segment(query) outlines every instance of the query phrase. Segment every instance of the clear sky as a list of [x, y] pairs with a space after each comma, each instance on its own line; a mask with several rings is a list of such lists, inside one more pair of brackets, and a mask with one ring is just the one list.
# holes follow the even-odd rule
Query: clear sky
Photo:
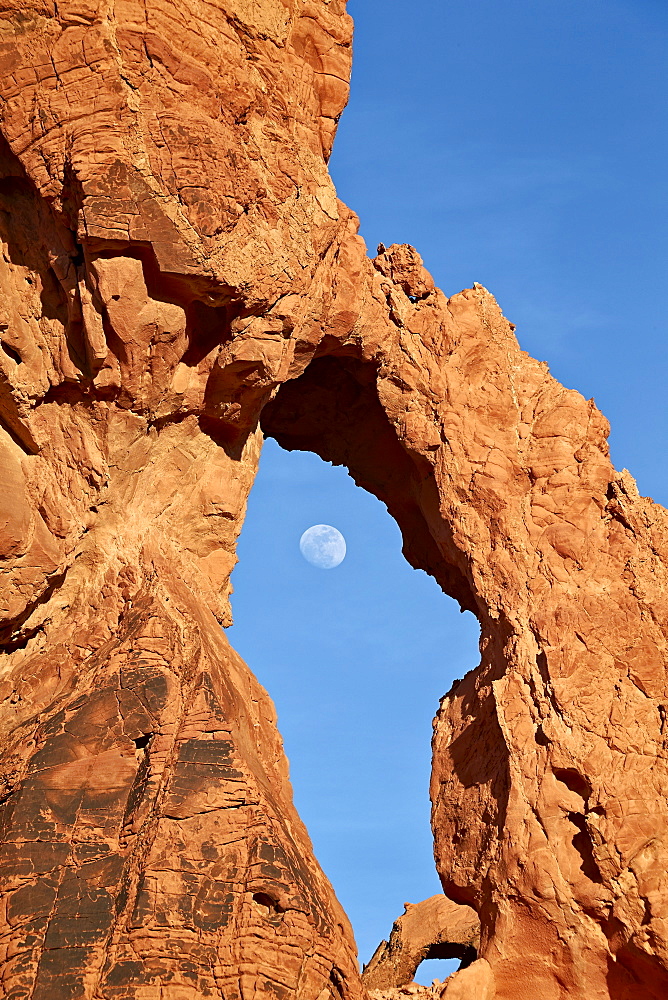
[[[350, 0], [349, 9], [357, 24], [351, 102], [342, 119], [331, 165], [340, 196], [360, 215], [367, 245], [408, 242], [417, 247], [440, 287], [450, 295], [479, 281], [493, 292], [516, 330], [521, 346], [548, 364], [558, 380], [594, 399], [612, 423], [612, 460], [637, 476], [640, 492], [668, 505], [668, 472], [666, 468], [668, 348], [666, 333], [668, 10], [665, 0], [411, 0]], [[269, 441], [251, 498], [234, 577], [232, 642], [274, 697], [290, 762], [296, 801], [313, 838], [315, 850], [353, 922], [364, 962], [404, 907], [439, 890], [431, 856], [428, 791], [431, 718], [452, 680], [477, 664], [477, 623], [453, 604], [425, 574], [411, 570], [401, 556], [399, 531], [379, 501], [356, 488], [345, 473], [308, 454], [287, 454]], [[324, 522], [336, 526], [346, 537], [349, 553], [338, 569], [318, 570], [302, 559], [297, 543], [307, 526]]]

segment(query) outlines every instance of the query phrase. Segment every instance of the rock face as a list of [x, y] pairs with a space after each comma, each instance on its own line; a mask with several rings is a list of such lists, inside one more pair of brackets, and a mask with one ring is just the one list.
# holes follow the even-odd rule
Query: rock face
[[91, 0], [24, 0], [0, 14], [2, 129], [0, 200], [0, 547], [2, 867], [0, 998], [15, 1000], [354, 999], [363, 995], [349, 925], [317, 863], [294, 808], [271, 702], [225, 640], [230, 571], [263, 433], [347, 466], [358, 483], [382, 498], [402, 529], [406, 555], [481, 621], [481, 663], [444, 697], [435, 723], [432, 798], [437, 863], [447, 897], [478, 911], [481, 959], [452, 979], [447, 995], [502, 1000], [659, 1000], [668, 994], [668, 812], [666, 655], [668, 518], [607, 459], [607, 423], [596, 408], [521, 351], [493, 297], [480, 285], [445, 299], [409, 246], [393, 246], [369, 260], [353, 214], [338, 202], [325, 166], [350, 78], [351, 24], [341, 0], [127, 0], [111, 5]]

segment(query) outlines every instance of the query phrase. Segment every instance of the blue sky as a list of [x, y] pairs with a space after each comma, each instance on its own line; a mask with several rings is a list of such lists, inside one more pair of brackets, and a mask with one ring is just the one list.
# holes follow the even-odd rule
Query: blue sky
[[[525, 350], [548, 363], [557, 379], [593, 398], [612, 422], [612, 459], [635, 474], [641, 491], [668, 505], [666, 386], [668, 363], [666, 320], [667, 213], [666, 209], [668, 8], [663, 0], [452, 0], [448, 3], [351, 0], [348, 7], [357, 24], [351, 102], [342, 120], [330, 167], [340, 195], [360, 216], [368, 245], [408, 242], [417, 247], [440, 287], [449, 295], [480, 281], [495, 294]], [[268, 442], [240, 541], [230, 638], [275, 699], [292, 773], [296, 802], [311, 832], [317, 854], [352, 920], [364, 962], [404, 906], [439, 890], [431, 856], [428, 792], [430, 721], [451, 681], [477, 663], [477, 625], [426, 577], [403, 561], [399, 532], [380, 502], [356, 488], [343, 469], [333, 469], [311, 455], [284, 452]], [[349, 553], [340, 567], [325, 572], [308, 565], [298, 551], [299, 536], [311, 523], [336, 525], [346, 537]], [[422, 981], [443, 971], [422, 969]]]

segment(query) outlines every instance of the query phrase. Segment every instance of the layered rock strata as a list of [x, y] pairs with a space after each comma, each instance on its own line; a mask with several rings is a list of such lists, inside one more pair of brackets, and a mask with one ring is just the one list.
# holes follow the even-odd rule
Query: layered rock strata
[[666, 511], [638, 495], [631, 476], [611, 468], [602, 414], [519, 349], [512, 327], [483, 286], [445, 298], [409, 246], [393, 246], [369, 260], [353, 214], [338, 201], [325, 167], [350, 78], [351, 24], [341, 0], [127, 0], [111, 5], [91, 0], [25, 0], [0, 12], [2, 146], [0, 194], [0, 533], [2, 673], [2, 885], [0, 998], [15, 1000], [353, 999], [362, 995], [352, 934], [295, 813], [271, 702], [224, 639], [234, 552], [263, 434], [347, 466], [355, 480], [383, 500], [403, 530], [405, 556], [481, 621], [481, 663], [444, 697], [435, 723], [432, 792], [436, 860], [447, 897], [476, 910], [481, 922], [480, 958], [447, 986], [448, 997], [484, 994], [487, 1000], [658, 1000], [668, 993], [666, 690]]

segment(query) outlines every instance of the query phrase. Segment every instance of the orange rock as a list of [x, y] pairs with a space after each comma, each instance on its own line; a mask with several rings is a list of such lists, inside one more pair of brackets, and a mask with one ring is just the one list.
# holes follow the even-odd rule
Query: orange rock
[[412, 248], [392, 246], [369, 261], [353, 214], [338, 201], [325, 165], [349, 84], [351, 25], [341, 0], [223, 0], [217, 4], [125, 0], [111, 8], [86, 0], [23, 0], [2, 19], [0, 254], [0, 636], [5, 652], [2, 674], [2, 969], [0, 999], [165, 1000], [362, 997], [350, 927], [319, 867], [294, 809], [271, 702], [224, 639], [236, 542], [264, 433], [347, 466], [358, 483], [382, 498], [402, 529], [407, 560], [431, 573], [481, 623], [481, 663], [444, 697], [435, 723], [432, 789], [436, 859], [447, 896], [478, 911], [481, 950], [499, 999], [659, 1000], [668, 994], [666, 683], [668, 518], [607, 458], [607, 424], [592, 402], [554, 382], [546, 367], [523, 353], [493, 297], [480, 285], [445, 300]]
[[[448, 1000], [494, 1000], [496, 995], [493, 974], [490, 966], [484, 958], [480, 958], [471, 965], [454, 973], [446, 982], [445, 987], [441, 993], [441, 997]], [[517, 982], [517, 995], [521, 997], [522, 984]]]
[[417, 904], [404, 903], [405, 911], [394, 923], [389, 940], [381, 942], [363, 972], [363, 981], [367, 989], [385, 991], [411, 983], [421, 962], [428, 959], [447, 959], [458, 958], [469, 964], [476, 958], [479, 941], [480, 925], [476, 914], [470, 907], [456, 904], [442, 895], [435, 895]]

